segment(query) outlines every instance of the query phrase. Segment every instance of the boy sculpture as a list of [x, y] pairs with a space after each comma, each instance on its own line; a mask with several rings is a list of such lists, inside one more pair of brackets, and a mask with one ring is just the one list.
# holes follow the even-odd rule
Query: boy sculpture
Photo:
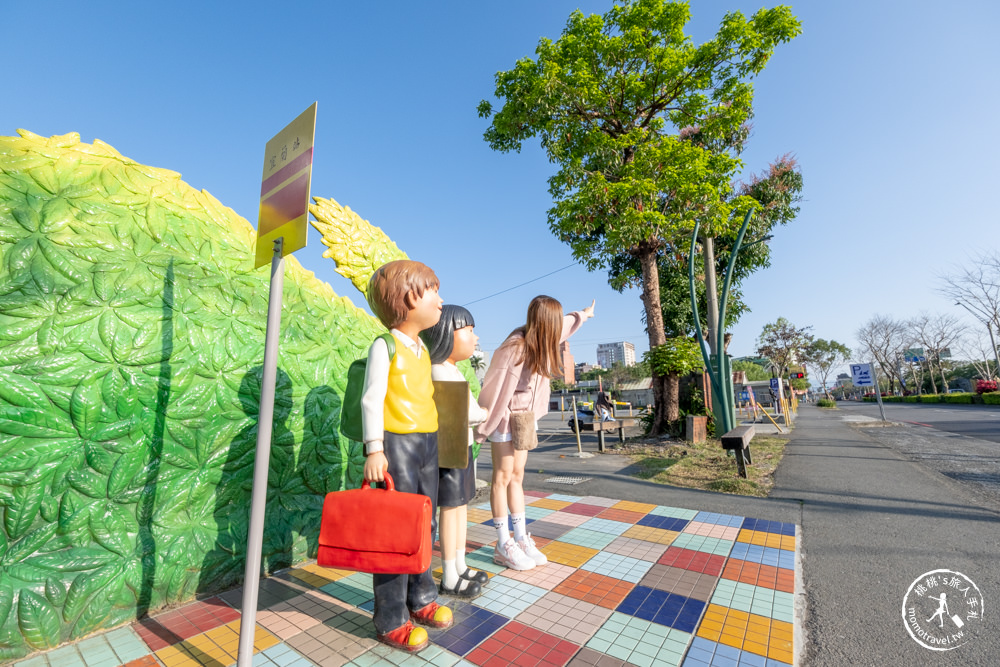
[[[372, 484], [383, 481], [386, 471], [392, 476], [396, 490], [429, 496], [436, 512], [438, 489], [437, 413], [434, 402], [430, 355], [419, 336], [419, 332], [435, 325], [441, 317], [442, 299], [438, 296], [439, 282], [434, 272], [422, 263], [409, 260], [397, 260], [381, 266], [370, 278], [367, 298], [374, 314], [389, 329], [395, 340], [395, 354], [391, 359], [385, 341], [376, 338], [369, 351], [362, 402], [362, 418], [365, 453], [364, 478]], [[426, 631], [412, 623], [442, 628], [452, 625], [452, 610], [436, 603], [437, 589], [430, 568], [418, 575], [373, 574], [374, 622], [378, 640], [392, 647], [412, 652], [421, 650], [429, 643]], [[375, 521], [393, 521], [394, 517], [371, 517]], [[431, 533], [436, 530], [432, 519]]]

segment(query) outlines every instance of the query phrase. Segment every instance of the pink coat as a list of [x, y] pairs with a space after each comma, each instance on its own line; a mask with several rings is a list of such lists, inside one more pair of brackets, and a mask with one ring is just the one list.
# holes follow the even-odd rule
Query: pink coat
[[[550, 394], [550, 380], [542, 375], [526, 373], [523, 364], [516, 363], [519, 350], [514, 341], [524, 337], [519, 333], [514, 333], [494, 352], [478, 401], [480, 406], [490, 411], [488, 419], [475, 428], [475, 440], [482, 443], [494, 432], [509, 433], [509, 416], [512, 411], [533, 410], [536, 420], [548, 413]], [[560, 342], [566, 341], [586, 320], [581, 310], [565, 315]]]

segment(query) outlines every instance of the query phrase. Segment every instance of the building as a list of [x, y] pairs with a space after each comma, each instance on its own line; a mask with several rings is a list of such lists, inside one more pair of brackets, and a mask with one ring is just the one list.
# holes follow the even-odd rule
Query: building
[[582, 373], [587, 373], [594, 370], [599, 370], [600, 366], [593, 365], [587, 362], [583, 362], [575, 364], [575, 374], [578, 378]]
[[563, 372], [563, 380], [565, 384], [571, 386], [576, 383], [575, 367], [574, 358], [570, 350], [569, 341], [565, 341], [560, 344], [560, 349]]
[[620, 363], [625, 366], [631, 366], [636, 364], [634, 345], [630, 342], [620, 342], [599, 344], [597, 348], [597, 361], [598, 365], [606, 369], [612, 368], [615, 364]]

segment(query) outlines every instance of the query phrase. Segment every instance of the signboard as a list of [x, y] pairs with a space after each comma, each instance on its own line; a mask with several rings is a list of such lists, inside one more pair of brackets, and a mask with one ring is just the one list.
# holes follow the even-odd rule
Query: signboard
[[308, 223], [308, 206], [310, 189], [317, 103], [313, 103], [309, 108], [277, 134], [266, 144], [262, 178], [256, 249], [255, 268], [271, 263], [274, 253], [274, 241], [283, 236], [282, 257], [306, 246]]
[[903, 356], [905, 361], [912, 363], [917, 363], [926, 361], [925, 353], [923, 348], [912, 348], [904, 350]]
[[771, 378], [770, 381], [770, 388], [772, 391], [776, 391], [779, 389], [779, 385], [780, 381], [779, 378]]
[[875, 383], [871, 368], [871, 364], [852, 364], [851, 367], [852, 380], [855, 387], [874, 387]]
[[750, 399], [750, 393], [747, 391], [742, 391], [740, 394], [740, 400], [744, 402], [748, 402]]

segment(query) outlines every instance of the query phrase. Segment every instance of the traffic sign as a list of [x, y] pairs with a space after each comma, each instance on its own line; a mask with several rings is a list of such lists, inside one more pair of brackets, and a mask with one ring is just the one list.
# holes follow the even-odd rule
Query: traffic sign
[[772, 390], [776, 390], [780, 388], [779, 387], [780, 382], [779, 378], [771, 378], [770, 381], [770, 387]]
[[308, 207], [310, 191], [317, 102], [311, 106], [276, 135], [266, 145], [262, 179], [256, 250], [255, 269], [270, 263], [274, 254], [274, 241], [282, 237], [282, 257], [306, 245], [308, 222]]
[[875, 383], [871, 368], [871, 364], [851, 364], [852, 381], [855, 387], [874, 387]]

